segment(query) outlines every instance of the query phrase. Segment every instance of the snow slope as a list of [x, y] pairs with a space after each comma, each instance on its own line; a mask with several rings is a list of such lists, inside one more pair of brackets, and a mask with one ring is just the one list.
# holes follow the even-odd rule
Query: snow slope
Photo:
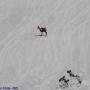
[[[75, 72], [77, 73], [81, 76], [83, 83], [84, 84], [80, 86], [82, 87], [76, 88], [72, 87], [67, 89], [68, 90], [89, 90], [90, 88], [90, 70], [89, 72], [90, 66], [90, 60], [89, 62], [90, 56], [90, 41], [89, 43], [90, 37], [90, 5], [89, 7], [90, 1], [88, 0], [9, 0], [5, 1], [1, 0], [0, 3], [0, 8], [1, 6], [0, 13], [0, 65], [0, 86], [18, 86], [20, 90], [57, 90], [58, 85], [58, 79], [64, 75], [68, 69], [72, 69], [74, 73]], [[38, 25], [42, 26], [46, 26], [48, 30], [48, 34], [47, 37], [43, 37], [37, 36], [35, 36], [40, 34], [40, 33], [37, 29]]]

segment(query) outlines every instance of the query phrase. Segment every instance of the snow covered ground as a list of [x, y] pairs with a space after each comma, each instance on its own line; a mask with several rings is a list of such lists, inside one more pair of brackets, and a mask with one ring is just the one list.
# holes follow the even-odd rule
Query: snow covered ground
[[[57, 88], [59, 84], [58, 80], [61, 77], [65, 74], [68, 69], [73, 69], [71, 70], [79, 75], [80, 75], [83, 83], [82, 84], [79, 88], [77, 87], [70, 87], [64, 90], [90, 90], [90, 0], [0, 0], [0, 86], [18, 86], [20, 90], [62, 90], [59, 88]], [[47, 37], [41, 36], [43, 37], [37, 36], [35, 36], [40, 34], [40, 33], [37, 29], [38, 25], [47, 27], [48, 31], [48, 33]]]

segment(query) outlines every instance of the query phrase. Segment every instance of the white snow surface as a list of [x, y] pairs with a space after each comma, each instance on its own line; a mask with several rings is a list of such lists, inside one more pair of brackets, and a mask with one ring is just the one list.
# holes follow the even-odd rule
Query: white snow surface
[[[15, 86], [19, 87], [19, 90], [61, 90], [63, 89], [57, 88], [59, 83], [58, 81], [60, 77], [61, 77], [65, 74], [68, 69], [72, 69], [72, 71], [80, 75], [83, 83], [82, 84], [79, 88], [70, 87], [64, 90], [90, 90], [90, 0], [0, 0], [0, 87], [3, 86], [8, 86], [12, 87]], [[42, 27], [47, 27], [47, 37], [43, 36], [42, 37], [38, 36], [35, 36], [40, 34], [39, 30], [36, 29], [38, 25]]]

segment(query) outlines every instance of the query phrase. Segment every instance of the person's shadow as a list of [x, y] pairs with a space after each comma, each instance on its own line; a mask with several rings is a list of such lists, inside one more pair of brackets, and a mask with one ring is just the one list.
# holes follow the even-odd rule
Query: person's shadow
[[37, 36], [42, 36], [40, 37], [45, 36], [46, 38], [46, 35], [34, 35]]

